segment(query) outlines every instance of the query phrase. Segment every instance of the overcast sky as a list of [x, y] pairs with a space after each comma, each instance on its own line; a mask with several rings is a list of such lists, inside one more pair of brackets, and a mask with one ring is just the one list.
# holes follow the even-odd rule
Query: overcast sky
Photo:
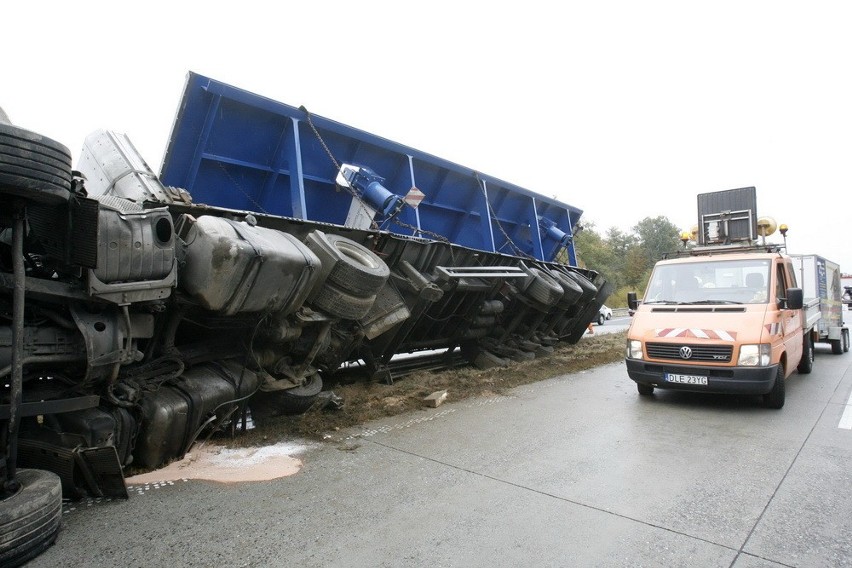
[[85, 1], [10, 2], [3, 10], [3, 56], [0, 60], [0, 103], [15, 124], [64, 142], [77, 160], [84, 137], [99, 127], [126, 133], [154, 171], [158, 173], [187, 73], [193, 71], [444, 158], [575, 206], [602, 232], [613, 226], [627, 232], [642, 218], [663, 215], [685, 230], [696, 224], [696, 194], [753, 185], [757, 187], [758, 213], [789, 225], [789, 252], [822, 254], [852, 273], [852, 240], [848, 234], [852, 187], [852, 5], [848, 2], [727, 1], [491, 2], [258, 1], [148, 2]]

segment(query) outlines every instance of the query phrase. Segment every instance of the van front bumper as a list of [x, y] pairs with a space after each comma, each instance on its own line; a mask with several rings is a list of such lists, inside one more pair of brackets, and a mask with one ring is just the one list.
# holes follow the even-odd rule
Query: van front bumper
[[[711, 367], [691, 366], [653, 362], [627, 358], [626, 364], [629, 377], [637, 383], [663, 389], [730, 394], [766, 394], [772, 389], [777, 374], [778, 364], [765, 367]], [[671, 374], [707, 377], [707, 385], [670, 382], [667, 378]]]

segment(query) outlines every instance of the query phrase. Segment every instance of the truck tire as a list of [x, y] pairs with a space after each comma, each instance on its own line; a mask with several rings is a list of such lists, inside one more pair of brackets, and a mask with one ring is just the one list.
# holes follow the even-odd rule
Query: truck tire
[[584, 275], [574, 271], [570, 271], [565, 274], [579, 285], [582, 291], [582, 295], [578, 302], [579, 303], [585, 303], [594, 299], [598, 292], [597, 287]]
[[278, 398], [278, 408], [282, 413], [290, 415], [301, 414], [308, 410], [314, 403], [317, 399], [322, 389], [323, 385], [322, 379], [318, 373], [313, 373], [302, 386], [282, 391]]
[[848, 352], [850, 348], [850, 341], [849, 330], [845, 328], [842, 332], [843, 352]]
[[537, 268], [531, 268], [530, 273], [531, 281], [526, 289], [524, 293], [527, 297], [545, 306], [552, 306], [556, 304], [564, 294], [563, 288], [555, 278], [541, 270]]
[[843, 353], [842, 339], [835, 340], [829, 340], [833, 354], [838, 355]]
[[785, 388], [784, 369], [782, 364], [779, 363], [775, 380], [771, 391], [763, 395], [763, 403], [768, 408], [775, 409], [779, 409], [783, 407], [785, 402]]
[[69, 149], [56, 141], [13, 125], [0, 122], [0, 193], [25, 198], [45, 204], [60, 204], [69, 198], [72, 179], [72, 161]]
[[814, 357], [814, 345], [812, 336], [809, 333], [804, 335], [802, 357], [797, 367], [797, 369], [800, 374], [808, 374], [812, 372]]
[[342, 290], [354, 296], [363, 297], [373, 296], [382, 288], [389, 277], [390, 271], [386, 263], [373, 252], [353, 240], [337, 235], [314, 231], [306, 241], [307, 246], [319, 257], [324, 269], [328, 270], [327, 282], [332, 283]]
[[560, 284], [563, 289], [563, 294], [558, 303], [558, 307], [563, 308], [569, 308], [578, 302], [583, 294], [583, 290], [578, 283], [559, 270], [551, 270], [550, 275]]
[[358, 320], [367, 314], [375, 301], [377, 296], [373, 295], [365, 298], [353, 295], [337, 287], [336, 285], [326, 282], [319, 291], [316, 296], [312, 301], [313, 305], [325, 313], [337, 318], [352, 320]]
[[62, 511], [62, 494], [61, 481], [57, 475], [48, 471], [33, 469], [19, 469], [15, 478], [20, 484], [20, 488], [15, 494], [0, 501], [0, 566], [20, 566], [34, 558], [54, 543], [60, 526]]
[[644, 396], [649, 396], [653, 395], [654, 390], [654, 386], [640, 383], [637, 383], [637, 388], [639, 395]]

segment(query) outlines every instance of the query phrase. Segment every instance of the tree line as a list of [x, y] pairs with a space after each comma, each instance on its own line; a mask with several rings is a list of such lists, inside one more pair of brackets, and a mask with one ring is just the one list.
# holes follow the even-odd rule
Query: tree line
[[642, 295], [654, 264], [666, 253], [671, 252], [682, 246], [679, 238], [680, 230], [665, 216], [644, 218], [631, 228], [631, 232], [625, 232], [615, 227], [611, 227], [602, 235], [593, 224], [582, 223], [582, 229], [574, 235], [575, 252], [580, 266], [598, 272], [614, 285], [614, 293], [604, 302], [611, 307], [625, 307], [627, 292], [634, 291]]

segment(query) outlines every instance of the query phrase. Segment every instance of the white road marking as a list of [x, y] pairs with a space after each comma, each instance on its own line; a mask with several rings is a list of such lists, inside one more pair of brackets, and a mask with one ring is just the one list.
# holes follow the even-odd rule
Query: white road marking
[[848, 429], [852, 429], [852, 393], [850, 395], [839, 423], [838, 428]]

